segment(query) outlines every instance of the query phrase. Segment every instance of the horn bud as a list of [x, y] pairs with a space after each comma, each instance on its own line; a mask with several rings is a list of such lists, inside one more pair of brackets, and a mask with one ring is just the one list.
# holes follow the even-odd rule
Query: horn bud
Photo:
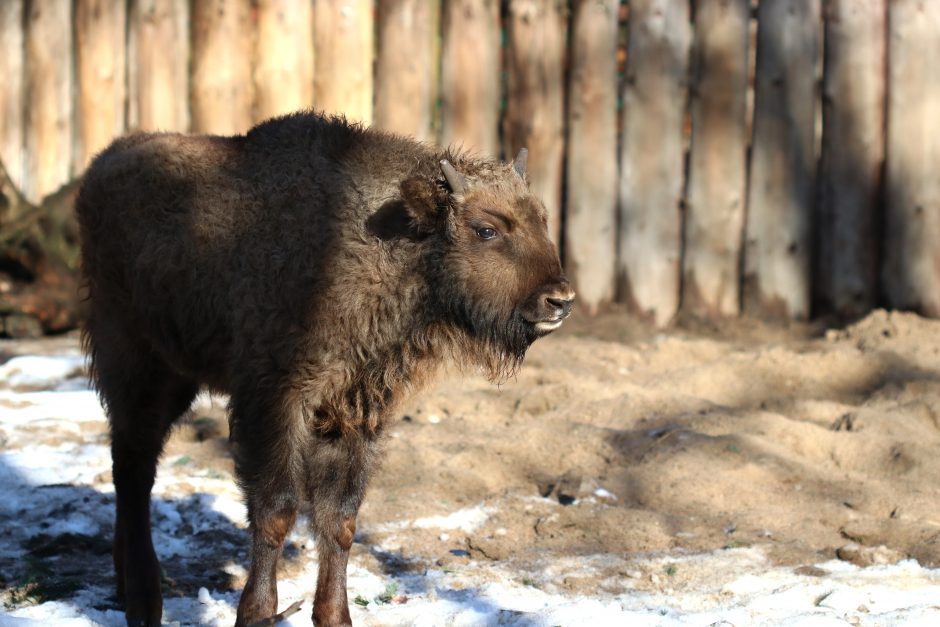
[[453, 193], [460, 194], [466, 190], [467, 185], [466, 180], [453, 166], [448, 160], [445, 159], [440, 162], [442, 171]]
[[527, 148], [521, 148], [513, 162], [513, 167], [516, 172], [521, 178], [525, 177], [527, 162], [528, 152]]

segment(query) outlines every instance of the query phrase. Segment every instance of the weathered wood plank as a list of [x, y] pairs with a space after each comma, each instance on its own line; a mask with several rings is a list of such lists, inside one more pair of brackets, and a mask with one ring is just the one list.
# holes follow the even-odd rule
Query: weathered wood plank
[[578, 292], [578, 304], [592, 314], [603, 304], [613, 300], [616, 273], [617, 151], [617, 90], [618, 0], [577, 0], [573, 7], [570, 62], [567, 161], [567, 198], [564, 254], [566, 271]]
[[343, 113], [349, 119], [371, 124], [373, 117], [373, 79], [372, 66], [374, 54], [374, 21], [373, 4], [371, 0], [321, 0], [316, 3], [314, 15], [315, 25], [315, 48], [314, 99], [317, 108], [329, 113]]
[[754, 127], [745, 247], [744, 308], [747, 313], [766, 317], [805, 319], [810, 313], [811, 228], [816, 167], [815, 128], [818, 97], [815, 84], [821, 26], [820, 0], [776, 0], [758, 4], [757, 65], [756, 69]]
[[187, 131], [190, 127], [189, 98], [189, 0], [131, 0], [128, 35], [128, 98], [127, 127], [148, 131]]
[[662, 327], [676, 315], [679, 299], [681, 230], [680, 213], [684, 177], [683, 170], [685, 143], [682, 132], [686, 103], [688, 59], [691, 34], [688, 3], [669, 0], [635, 0], [630, 7], [628, 56], [623, 97], [624, 109], [619, 196], [621, 216], [619, 242], [619, 296], [631, 309]]
[[825, 56], [823, 106], [823, 131], [817, 252], [816, 293], [821, 309], [847, 318], [859, 317], [872, 308], [877, 301], [878, 244], [876, 235], [885, 149], [884, 136], [885, 112], [886, 0], [830, 0], [825, 7]]
[[437, 45], [440, 5], [438, 0], [378, 0], [378, 50], [377, 54], [375, 123], [377, 127], [426, 140], [432, 139], [433, 110], [436, 105], [438, 72]]
[[482, 155], [494, 157], [499, 155], [498, 137], [500, 86], [500, 29], [498, 0], [450, 0], [444, 4], [441, 81], [442, 115], [441, 142], [446, 145], [457, 144]]
[[711, 318], [736, 316], [740, 309], [740, 260], [745, 212], [747, 164], [747, 123], [746, 100], [748, 81], [747, 71], [750, 0], [701, 0], [695, 5], [691, 106], [692, 131], [689, 168], [688, 195], [684, 229], [683, 280], [682, 308], [686, 311]]
[[24, 0], [7, 0], [0, 3], [0, 49], [4, 52], [0, 57], [0, 74], [3, 78], [3, 87], [0, 91], [0, 162], [4, 164], [10, 179], [18, 189], [22, 189], [24, 181], [24, 112], [24, 58], [25, 54], [23, 22]]
[[311, 107], [313, 102], [314, 43], [313, 38], [313, 2], [309, 0], [259, 0], [257, 4], [257, 35], [255, 49], [254, 83], [255, 87], [255, 122], [279, 115]]
[[524, 147], [529, 149], [527, 177], [531, 189], [544, 203], [548, 212], [550, 237], [557, 243], [561, 233], [561, 196], [564, 147], [564, 68], [566, 51], [567, 3], [560, 0], [511, 0], [508, 5], [507, 44], [507, 106], [503, 123], [503, 153], [508, 160]]
[[227, 2], [223, 0], [194, 0], [192, 4], [192, 56], [191, 101], [192, 129], [197, 132], [227, 135], [246, 132], [252, 126], [253, 88], [251, 67], [252, 39], [249, 4], [242, 2]]
[[27, 7], [26, 42], [26, 151], [27, 169], [23, 192], [31, 202], [38, 202], [68, 181], [71, 174], [73, 145], [72, 64], [66, 61], [73, 57], [72, 0], [49, 0], [45, 2], [30, 2]]
[[932, 317], [940, 317], [940, 179], [937, 172], [940, 161], [940, 65], [935, 61], [940, 55], [940, 3], [911, 0], [893, 0], [889, 3], [888, 80], [886, 174], [885, 258], [882, 270], [882, 284], [889, 304], [895, 307], [913, 309]]
[[109, 0], [77, 0], [75, 4], [75, 27], [78, 94], [79, 151], [76, 160], [76, 166], [82, 171], [93, 157], [125, 130], [126, 69], [126, 3]]

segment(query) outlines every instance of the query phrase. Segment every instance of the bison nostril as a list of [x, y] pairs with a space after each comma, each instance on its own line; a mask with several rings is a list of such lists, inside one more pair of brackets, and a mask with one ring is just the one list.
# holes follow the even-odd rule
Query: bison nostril
[[548, 296], [544, 299], [550, 307], [561, 310], [563, 316], [567, 316], [570, 312], [573, 301], [573, 299], [560, 298], [556, 296]]

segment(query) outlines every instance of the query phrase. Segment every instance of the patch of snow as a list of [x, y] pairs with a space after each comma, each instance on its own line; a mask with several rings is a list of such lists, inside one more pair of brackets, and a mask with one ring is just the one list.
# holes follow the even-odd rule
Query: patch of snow
[[[34, 486], [66, 484], [92, 485], [95, 481], [95, 477], [111, 467], [109, 446], [90, 444], [63, 443], [59, 445], [52, 446], [40, 444], [18, 450], [0, 451], [0, 472], [17, 474], [20, 485]], [[29, 499], [35, 497], [25, 493], [23, 497]], [[0, 491], [11, 486], [0, 486]]]
[[9, 426], [16, 426], [45, 421], [68, 423], [106, 421], [106, 416], [95, 393], [86, 387], [84, 389], [55, 391], [17, 392], [9, 390], [0, 390], [0, 405], [3, 415], [3, 423]]
[[85, 358], [81, 356], [62, 355], [64, 356], [19, 356], [11, 358], [0, 366], [0, 381], [13, 388], [47, 388], [52, 387], [69, 378], [81, 377], [85, 370]]
[[459, 529], [467, 533], [472, 532], [484, 524], [497, 509], [480, 504], [476, 506], [459, 510], [447, 515], [441, 515], [419, 518], [412, 521], [400, 521], [378, 525], [371, 530], [379, 532], [388, 532], [411, 528]]

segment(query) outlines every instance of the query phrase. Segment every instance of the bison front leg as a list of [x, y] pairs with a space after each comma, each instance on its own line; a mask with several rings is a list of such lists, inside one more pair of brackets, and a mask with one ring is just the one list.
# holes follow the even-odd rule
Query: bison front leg
[[297, 507], [289, 506], [273, 513], [263, 508], [252, 508], [251, 523], [252, 538], [251, 561], [248, 578], [240, 600], [237, 615], [236, 626], [246, 626], [276, 614], [278, 601], [277, 592], [276, 569], [286, 536], [293, 526], [297, 515]]
[[351, 619], [348, 608], [346, 574], [349, 552], [352, 545], [356, 527], [355, 514], [351, 514], [326, 529], [321, 530], [318, 536], [319, 567], [313, 614], [313, 623], [318, 627], [351, 626]]
[[347, 596], [346, 569], [356, 530], [356, 518], [373, 466], [376, 449], [375, 440], [355, 434], [319, 443], [313, 456], [311, 470], [311, 500], [313, 507], [312, 525], [317, 539], [319, 562], [317, 585], [313, 611], [313, 623], [318, 627], [338, 627], [351, 625]]
[[289, 410], [273, 411], [269, 408], [283, 407], [276, 392], [248, 389], [247, 393], [237, 389], [231, 400], [231, 439], [235, 447], [236, 472], [243, 487], [252, 539], [248, 577], [238, 605], [235, 627], [245, 627], [272, 617], [276, 614], [278, 601], [276, 572], [285, 539], [295, 523], [302, 496], [298, 475], [293, 469], [298, 443], [291, 435], [296, 413]]

